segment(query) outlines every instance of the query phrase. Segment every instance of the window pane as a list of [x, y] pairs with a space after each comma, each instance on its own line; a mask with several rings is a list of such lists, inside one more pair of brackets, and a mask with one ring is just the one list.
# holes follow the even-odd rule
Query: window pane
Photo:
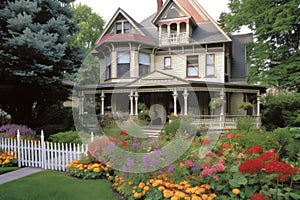
[[107, 57], [106, 55], [106, 66], [112, 65], [111, 64], [111, 58], [109, 54]]
[[110, 66], [107, 66], [106, 69], [106, 79], [110, 79], [111, 78], [110, 71]]
[[129, 33], [131, 28], [131, 26], [129, 22], [124, 22], [124, 33]]
[[150, 65], [150, 55], [146, 53], [139, 53], [139, 64], [148, 65]]
[[214, 76], [214, 66], [207, 66], [206, 69], [206, 76]]
[[187, 76], [198, 76], [198, 67], [188, 67], [187, 70]]
[[215, 60], [214, 57], [216, 55], [212, 54], [207, 54], [206, 57], [206, 64], [210, 65], [214, 65]]
[[117, 22], [116, 25], [116, 32], [117, 34], [121, 34], [122, 32], [122, 23], [121, 22]]
[[125, 78], [130, 77], [129, 68], [130, 70], [130, 65], [128, 64], [118, 64], [117, 69], [117, 77], [120, 78]]
[[141, 65], [140, 63], [139, 68], [139, 76], [144, 76], [150, 73], [150, 66], [148, 65]]
[[165, 57], [164, 60], [164, 67], [167, 68], [171, 68], [171, 57]]
[[118, 53], [118, 60], [117, 58], [118, 63], [130, 63], [130, 54], [127, 52], [122, 52]]

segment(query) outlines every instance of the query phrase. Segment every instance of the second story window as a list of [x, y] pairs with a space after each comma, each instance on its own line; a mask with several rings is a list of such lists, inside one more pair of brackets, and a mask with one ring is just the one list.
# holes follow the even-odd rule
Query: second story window
[[187, 56], [187, 70], [186, 68], [187, 77], [198, 77], [199, 75], [199, 68], [198, 57], [197, 55], [195, 56]]
[[165, 57], [164, 60], [164, 68], [167, 69], [171, 69], [171, 57]]
[[214, 77], [215, 75], [215, 54], [207, 54], [206, 57], [206, 77]]
[[106, 58], [106, 66], [105, 77], [106, 79], [110, 79], [111, 77], [111, 58], [109, 54]]
[[144, 76], [150, 73], [150, 55], [146, 53], [139, 53], [139, 76]]
[[120, 78], [126, 78], [130, 77], [130, 53], [128, 52], [120, 52], [118, 53], [117, 64], [117, 77]]
[[131, 24], [127, 21], [120, 21], [116, 22], [116, 34], [126, 34], [130, 33], [131, 29]]

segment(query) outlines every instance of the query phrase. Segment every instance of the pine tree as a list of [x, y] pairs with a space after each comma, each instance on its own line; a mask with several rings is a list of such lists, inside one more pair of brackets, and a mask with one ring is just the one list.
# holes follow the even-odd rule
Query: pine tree
[[4, 110], [11, 115], [14, 122], [19, 123], [26, 124], [33, 127], [39, 125], [38, 118], [44, 114], [48, 107], [61, 103], [67, 99], [70, 94], [62, 82], [66, 75], [74, 73], [79, 66], [84, 55], [83, 50], [80, 46], [70, 45], [73, 36], [77, 29], [76, 25], [71, 21], [72, 13], [70, 10], [70, 4], [75, 0], [1, 0], [0, 7], [0, 61], [1, 65], [0, 70], [0, 108]]

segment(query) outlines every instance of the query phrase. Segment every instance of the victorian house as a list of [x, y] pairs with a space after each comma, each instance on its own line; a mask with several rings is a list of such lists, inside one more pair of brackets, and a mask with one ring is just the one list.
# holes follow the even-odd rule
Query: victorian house
[[[266, 90], [259, 86], [247, 84], [246, 45], [252, 42], [252, 34], [234, 35], [226, 34], [200, 5], [197, 0], [157, 0], [157, 5], [157, 11], [139, 23], [120, 8], [116, 11], [97, 41], [97, 45], [93, 53], [100, 58], [100, 66], [101, 82], [94, 85], [77, 86], [81, 99], [81, 104], [92, 94], [99, 95], [100, 107], [98, 115], [103, 115], [109, 112], [127, 112], [131, 117], [139, 114], [138, 103], [144, 103], [149, 109], [153, 109], [162, 124], [168, 120], [167, 116], [171, 114], [189, 115], [193, 118], [195, 123], [211, 126], [222, 123], [222, 128], [234, 128], [237, 117], [247, 116], [251, 118], [258, 128], [260, 124], [260, 95]], [[240, 102], [249, 102], [249, 108], [239, 109]], [[82, 115], [87, 114], [81, 105], [78, 113]]]

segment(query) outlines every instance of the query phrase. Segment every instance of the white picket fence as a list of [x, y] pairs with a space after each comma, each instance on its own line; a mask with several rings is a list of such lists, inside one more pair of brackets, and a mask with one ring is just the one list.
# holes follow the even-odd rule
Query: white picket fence
[[[41, 134], [41, 138], [39, 141], [31, 140], [27, 140], [21, 139], [19, 130], [16, 139], [10, 138], [0, 138], [0, 148], [6, 152], [8, 151], [13, 152], [17, 154], [18, 164], [19, 167], [25, 166], [32, 167], [39, 167], [44, 169], [48, 169], [62, 171], [66, 171], [66, 165], [70, 163], [75, 159], [80, 159], [82, 156], [87, 154], [87, 145], [71, 144], [52, 143], [44, 140], [44, 134], [42, 130]], [[93, 140], [93, 133], [91, 133], [91, 140]]]

